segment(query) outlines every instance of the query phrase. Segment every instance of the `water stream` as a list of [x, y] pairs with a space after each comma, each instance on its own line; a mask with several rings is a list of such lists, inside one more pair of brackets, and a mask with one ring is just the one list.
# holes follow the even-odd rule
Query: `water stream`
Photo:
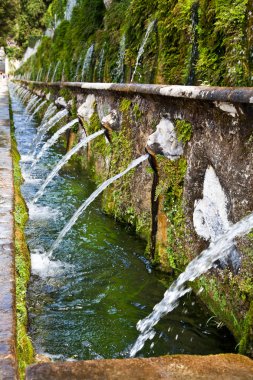
[[46, 103], [48, 101], [45, 100], [41, 102], [36, 108], [33, 112], [31, 116], [32, 117], [34, 117], [39, 111]]
[[155, 25], [156, 21], [157, 20], [152, 20], [154, 21], [150, 22], [146, 31], [145, 35], [138, 52], [135, 66], [134, 71], [132, 75], [131, 82], [133, 82], [136, 72], [140, 63], [140, 60], [145, 50], [146, 45], [148, 41], [149, 36], [153, 29]]
[[64, 133], [73, 126], [79, 122], [79, 119], [77, 118], [73, 120], [72, 120], [68, 123], [62, 127], [56, 132], [54, 134], [42, 147], [40, 151], [36, 157], [31, 167], [33, 168], [45, 153], [50, 147], [54, 145], [63, 133]]
[[77, 221], [80, 216], [93, 201], [111, 184], [115, 181], [123, 176], [132, 169], [144, 161], [148, 158], [148, 155], [146, 154], [132, 161], [130, 165], [123, 171], [107, 180], [98, 187], [86, 200], [78, 209], [74, 214], [66, 225], [62, 230], [48, 253], [48, 256], [51, 257], [54, 251], [59, 245], [62, 241], [65, 236], [70, 230]]
[[154, 306], [153, 312], [143, 320], [138, 322], [137, 327], [141, 333], [130, 353], [130, 356], [135, 356], [138, 351], [142, 348], [148, 339], [153, 339], [155, 332], [153, 328], [160, 320], [165, 315], [173, 310], [178, 305], [179, 299], [191, 290], [191, 287], [186, 288], [186, 283], [194, 280], [211, 269], [214, 264], [217, 260], [224, 259], [230, 252], [229, 248], [233, 247], [235, 238], [248, 234], [253, 228], [253, 213], [252, 213], [230, 227], [227, 232], [214, 242], [197, 257], [190, 262], [183, 273], [182, 272], [165, 293], [163, 299], [158, 304]]
[[38, 146], [43, 138], [49, 130], [55, 126], [58, 122], [68, 115], [68, 111], [66, 109], [62, 109], [64, 110], [59, 111], [48, 120], [45, 121], [45, 123], [41, 124], [38, 130], [38, 133], [35, 140], [36, 144], [36, 146]]
[[84, 60], [82, 68], [81, 77], [81, 81], [83, 81], [85, 80], [90, 68], [93, 55], [94, 49], [94, 45], [92, 44], [88, 49], [84, 58]]
[[100, 130], [89, 136], [84, 138], [76, 145], [57, 163], [53, 169], [49, 174], [46, 179], [43, 183], [39, 190], [36, 194], [32, 202], [32, 203], [36, 203], [40, 197], [44, 194], [45, 189], [52, 180], [63, 166], [70, 160], [70, 158], [82, 148], [83, 148], [91, 141], [105, 132], [104, 130]]
[[[26, 230], [26, 234], [32, 258], [32, 275], [29, 288], [28, 303], [30, 333], [37, 352], [45, 354], [55, 360], [74, 360], [128, 357], [132, 346], [137, 339], [136, 322], [152, 312], [152, 308], [162, 297], [168, 285], [168, 278], [164, 275], [154, 272], [144, 257], [145, 243], [125, 227], [117, 223], [102, 212], [100, 196], [96, 198], [72, 226], [71, 234], [67, 234], [62, 242], [52, 253], [50, 258], [47, 254], [57, 237], [71, 217], [96, 188], [89, 175], [79, 160], [72, 161], [62, 169], [60, 173], [50, 185], [51, 191], [45, 193], [38, 204], [30, 204], [39, 189], [43, 178], [47, 177], [65, 152], [61, 137], [46, 152], [31, 173], [31, 163], [33, 150], [32, 143], [36, 136], [37, 126], [33, 119], [26, 122], [27, 114], [24, 107], [16, 95], [11, 93], [16, 137], [21, 157], [21, 168], [25, 181], [22, 187], [22, 192], [29, 207], [29, 219]], [[235, 342], [226, 329], [217, 327], [214, 319], [202, 307], [194, 296], [188, 293], [182, 299], [178, 308], [167, 315], [156, 325], [157, 333], [152, 342], [145, 345], [137, 355], [146, 357], [177, 353], [202, 354], [229, 352], [234, 352]]]

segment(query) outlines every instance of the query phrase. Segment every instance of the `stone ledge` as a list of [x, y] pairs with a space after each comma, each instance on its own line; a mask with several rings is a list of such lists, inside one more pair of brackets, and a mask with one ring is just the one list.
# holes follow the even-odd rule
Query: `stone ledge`
[[27, 380], [61, 380], [65, 379], [72, 380], [145, 380], [165, 379], [172, 380], [179, 380], [183, 379], [192, 380], [204, 379], [225, 380], [245, 380], [253, 379], [253, 361], [245, 356], [233, 354], [223, 354], [206, 356], [192, 355], [184, 355], [166, 356], [155, 358], [148, 358], [100, 360], [93, 360], [73, 362], [46, 363], [29, 366], [25, 375]]
[[131, 94], [154, 95], [176, 98], [181, 98], [205, 100], [219, 102], [246, 103], [253, 104], [253, 87], [223, 87], [201, 86], [166, 85], [148, 84], [134, 84], [124, 83], [120, 84], [114, 83], [65, 82], [41, 82], [22, 80], [16, 80], [19, 82], [25, 84], [34, 84], [42, 87], [73, 88], [79, 88], [85, 91], [108, 91]]
[[7, 83], [2, 80], [0, 90], [0, 139], [1, 143], [0, 148], [0, 269], [1, 267], [0, 276], [0, 380], [11, 380], [17, 378], [16, 345], [16, 325], [15, 302], [15, 270], [14, 247], [14, 217], [13, 219], [14, 203], [13, 172], [11, 150], [11, 145], [9, 103]]

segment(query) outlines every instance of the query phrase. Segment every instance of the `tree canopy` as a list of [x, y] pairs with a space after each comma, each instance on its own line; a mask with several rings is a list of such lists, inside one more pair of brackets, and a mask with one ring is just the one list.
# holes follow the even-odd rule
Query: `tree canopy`
[[52, 0], [1, 0], [0, 5], [0, 44], [6, 47], [7, 52], [11, 55], [17, 58], [21, 58], [28, 44], [32, 44], [41, 35], [41, 31], [45, 28], [44, 17], [46, 11]]

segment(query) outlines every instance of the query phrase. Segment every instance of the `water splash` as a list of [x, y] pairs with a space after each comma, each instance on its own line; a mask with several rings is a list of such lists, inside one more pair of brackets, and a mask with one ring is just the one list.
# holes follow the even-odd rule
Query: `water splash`
[[28, 112], [30, 113], [34, 112], [33, 111], [41, 101], [41, 98], [39, 97], [37, 97], [36, 101], [31, 105]]
[[51, 257], [53, 252], [59, 245], [67, 233], [72, 227], [75, 224], [79, 217], [92, 202], [96, 199], [99, 194], [111, 184], [115, 181], [123, 176], [132, 169], [147, 159], [149, 155], [145, 154], [136, 159], [132, 161], [128, 167], [122, 172], [118, 174], [107, 180], [97, 188], [97, 190], [93, 192], [89, 198], [84, 202], [74, 214], [67, 224], [62, 230], [58, 236], [58, 237], [52, 246], [50, 251], [48, 253], [48, 257]]
[[148, 26], [148, 27], [141, 45], [139, 50], [138, 53], [134, 70], [131, 80], [131, 82], [133, 82], [136, 72], [137, 69], [139, 65], [140, 61], [141, 58], [144, 52], [149, 36], [153, 29], [156, 22], [156, 20], [153, 20]]
[[31, 267], [32, 273], [41, 277], [41, 278], [52, 277], [62, 276], [63, 275], [65, 271], [68, 271], [73, 267], [69, 264], [67, 264], [60, 261], [59, 260], [55, 261], [51, 261], [46, 252], [41, 252], [41, 250], [34, 250], [31, 254]]
[[59, 161], [55, 167], [48, 176], [39, 190], [36, 194], [32, 202], [32, 203], [36, 203], [41, 196], [43, 195], [44, 191], [47, 186], [59, 171], [70, 158], [83, 147], [84, 147], [92, 140], [105, 132], [104, 130], [101, 130], [83, 139], [73, 148]]
[[148, 339], [153, 339], [155, 332], [153, 328], [159, 321], [164, 316], [169, 312], [171, 312], [178, 304], [180, 298], [191, 290], [191, 288], [187, 288], [185, 284], [189, 281], [194, 281], [196, 278], [210, 270], [216, 261], [222, 258], [228, 253], [230, 248], [234, 245], [234, 238], [245, 235], [250, 232], [253, 227], [253, 213], [252, 213], [230, 227], [229, 228], [226, 233], [213, 243], [197, 257], [190, 262], [183, 273], [181, 273], [164, 294], [164, 298], [155, 306], [152, 313], [144, 319], [139, 321], [137, 324], [137, 328], [141, 333], [130, 352], [130, 357], [134, 357], [137, 352], [141, 350]]
[[81, 77], [81, 81], [83, 81], [86, 74], [87, 74], [90, 67], [94, 50], [94, 44], [92, 44], [87, 51], [84, 60], [82, 70]]
[[59, 218], [60, 211], [57, 209], [53, 209], [48, 206], [44, 206], [33, 204], [28, 202], [27, 204], [29, 211], [29, 216], [31, 220], [46, 220], [44, 221], [51, 220], [55, 220], [58, 218]]
[[116, 65], [115, 73], [115, 77], [114, 78], [116, 82], [122, 83], [124, 80], [124, 62], [126, 43], [126, 37], [124, 33], [120, 41], [120, 45], [118, 59]]
[[41, 150], [37, 156], [31, 167], [32, 168], [34, 167], [44, 154], [52, 145], [54, 145], [60, 136], [73, 126], [79, 122], [79, 120], [80, 119], [76, 118], [65, 125], [56, 132], [43, 146]]
[[53, 116], [44, 124], [42, 124], [38, 130], [38, 135], [36, 139], [36, 148], [42, 139], [49, 130], [53, 127], [61, 120], [68, 115], [68, 111], [65, 109], [60, 111], [55, 115]]

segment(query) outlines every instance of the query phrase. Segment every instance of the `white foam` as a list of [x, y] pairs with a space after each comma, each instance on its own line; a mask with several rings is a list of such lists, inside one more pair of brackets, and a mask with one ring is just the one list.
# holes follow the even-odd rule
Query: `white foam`
[[34, 160], [34, 158], [32, 154], [28, 155], [21, 155], [21, 162], [33, 162]]
[[46, 252], [42, 253], [41, 254], [39, 250], [35, 250], [35, 251], [36, 252], [31, 254], [31, 265], [32, 273], [41, 277], [41, 278], [52, 277], [56, 277], [62, 275], [66, 270], [70, 271], [69, 270], [71, 266], [58, 260], [52, 261], [48, 256]]
[[31, 177], [31, 176], [28, 172], [24, 171], [22, 173], [23, 180], [24, 178], [25, 183], [32, 184], [39, 184], [41, 181], [41, 179]]
[[49, 219], [55, 219], [59, 214], [59, 210], [55, 209], [53, 209], [49, 208], [51, 207], [38, 205], [31, 203], [28, 202], [28, 206], [30, 219], [34, 220]]

